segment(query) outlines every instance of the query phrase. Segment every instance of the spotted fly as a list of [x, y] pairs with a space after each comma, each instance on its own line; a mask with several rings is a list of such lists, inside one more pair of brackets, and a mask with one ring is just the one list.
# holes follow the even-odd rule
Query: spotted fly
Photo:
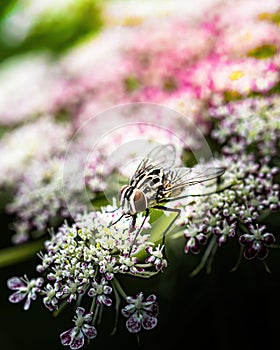
[[199, 166], [191, 168], [185, 167], [174, 167], [176, 155], [175, 148], [172, 144], [160, 145], [152, 149], [150, 153], [141, 161], [134, 174], [130, 179], [129, 183], [121, 188], [118, 195], [123, 214], [119, 219], [126, 215], [132, 216], [131, 231], [135, 231], [136, 217], [139, 212], [145, 212], [145, 216], [140, 226], [136, 232], [130, 249], [129, 256], [138, 235], [141, 231], [145, 222], [149, 215], [151, 208], [176, 213], [176, 215], [162, 234], [162, 244], [164, 244], [165, 236], [177, 219], [181, 212], [180, 208], [170, 208], [165, 206], [166, 203], [188, 197], [188, 195], [183, 196], [182, 193], [187, 187], [220, 177], [226, 170], [222, 167], [213, 167]]

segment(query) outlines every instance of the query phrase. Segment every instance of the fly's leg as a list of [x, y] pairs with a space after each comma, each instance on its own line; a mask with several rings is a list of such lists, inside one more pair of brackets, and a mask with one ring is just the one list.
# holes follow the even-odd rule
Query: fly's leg
[[[134, 245], [136, 242], [136, 240], [144, 225], [144, 224], [148, 217], [150, 212], [148, 208], [145, 211], [145, 216], [140, 226], [137, 230], [134, 236], [134, 238], [131, 245], [129, 252], [129, 256], [131, 255], [132, 249]], [[133, 232], [135, 229], [136, 219], [136, 215], [133, 215], [132, 217], [132, 221], [130, 229], [130, 232]]]
[[124, 212], [117, 220], [111, 223], [108, 227], [108, 228], [114, 225], [122, 219], [125, 215]]
[[113, 213], [121, 209], [120, 208], [119, 206], [118, 208], [111, 210], [106, 210], [106, 213]]
[[[175, 217], [173, 219], [169, 224], [167, 228], [166, 228], [162, 234], [162, 245], [166, 244], [165, 243], [165, 239], [166, 235], [171, 228], [174, 224], [180, 215], [181, 213], [181, 209], [177, 208], [170, 208], [163, 206], [159, 205], [152, 207], [155, 209], [171, 212], [176, 213]], [[166, 255], [165, 252], [165, 248], [164, 251], [164, 255]]]

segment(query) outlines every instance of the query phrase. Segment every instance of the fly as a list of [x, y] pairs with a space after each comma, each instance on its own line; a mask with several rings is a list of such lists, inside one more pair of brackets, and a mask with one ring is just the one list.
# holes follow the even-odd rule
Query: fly
[[130, 255], [137, 238], [143, 227], [145, 222], [149, 215], [151, 208], [176, 213], [176, 215], [163, 233], [163, 244], [167, 233], [170, 229], [181, 213], [181, 209], [177, 208], [169, 208], [163, 204], [184, 198], [190, 195], [181, 195], [185, 188], [200, 183], [218, 178], [225, 172], [225, 168], [221, 167], [214, 167], [198, 166], [193, 168], [183, 167], [174, 167], [176, 153], [174, 145], [168, 144], [155, 147], [140, 163], [134, 174], [130, 179], [129, 183], [121, 188], [118, 195], [119, 200], [123, 213], [119, 220], [125, 215], [132, 216], [131, 230], [134, 231], [135, 227], [137, 214], [145, 211], [145, 216], [140, 226], [135, 234], [130, 250], [129, 255]]

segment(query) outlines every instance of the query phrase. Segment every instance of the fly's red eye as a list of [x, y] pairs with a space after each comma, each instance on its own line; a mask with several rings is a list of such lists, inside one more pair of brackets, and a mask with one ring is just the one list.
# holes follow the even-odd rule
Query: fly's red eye
[[140, 212], [144, 211], [147, 207], [147, 201], [145, 196], [143, 192], [139, 190], [136, 190], [135, 193], [133, 200], [136, 212]]
[[118, 194], [118, 198], [120, 202], [121, 200], [122, 194], [124, 190], [128, 187], [128, 185], [124, 185], [126, 186], [123, 186], [120, 190]]

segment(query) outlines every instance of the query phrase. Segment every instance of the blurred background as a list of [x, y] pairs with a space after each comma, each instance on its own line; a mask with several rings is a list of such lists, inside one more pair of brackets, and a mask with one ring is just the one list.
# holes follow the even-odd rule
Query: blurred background
[[[39, 260], [35, 252], [42, 248], [43, 242], [33, 237], [26, 250], [14, 246], [12, 223], [17, 219], [17, 211], [6, 211], [6, 204], [12, 202], [23, 175], [27, 172], [29, 159], [37, 157], [38, 149], [34, 135], [44, 140], [44, 127], [31, 129], [33, 145], [29, 147], [24, 129], [46, 117], [50, 118], [55, 130], [58, 124], [62, 131], [60, 136], [55, 136], [56, 153], [66, 150], [62, 143], [69, 141], [69, 134], [63, 136], [64, 131], [70, 129], [70, 135], [92, 114], [118, 103], [141, 101], [157, 102], [199, 115], [203, 127], [207, 128], [208, 119], [203, 119], [214, 102], [220, 100], [223, 90], [223, 98], [230, 99], [238, 94], [243, 96], [265, 94], [272, 89], [274, 93], [279, 94], [279, 46], [280, 5], [275, 1], [268, 1], [264, 4], [251, 0], [235, 1], [198, 0], [194, 1], [166, 0], [114, 0], [110, 1], [78, 0], [1, 0], [0, 9], [0, 130], [2, 159], [0, 211], [2, 228], [0, 237], [1, 287], [1, 319], [0, 336], [2, 349], [62, 349], [58, 335], [70, 326], [71, 310], [67, 310], [55, 319], [40, 302], [32, 303], [30, 312], [24, 312], [21, 305], [8, 303], [9, 291], [5, 283], [10, 276], [36, 275], [35, 267]], [[210, 275], [203, 270], [196, 277], [190, 277], [190, 273], [202, 257], [184, 254], [182, 241], [175, 241], [168, 248], [170, 266], [163, 274], [150, 280], [137, 280], [124, 276], [121, 280], [133, 294], [142, 288], [146, 294], [157, 293], [160, 306], [159, 325], [152, 331], [140, 335], [140, 349], [160, 348], [201, 349], [209, 348], [230, 350], [243, 347], [247, 349], [273, 349], [277, 347], [280, 309], [279, 250], [272, 250], [269, 257], [269, 267], [273, 273], [268, 273], [259, 261], [243, 261], [235, 272], [230, 271], [238, 260], [239, 248], [233, 243], [217, 253]], [[111, 348], [138, 349], [137, 338], [126, 331], [122, 319], [114, 337], [109, 335], [114, 325], [110, 313], [105, 313], [97, 339], [84, 348], [107, 349]], [[248, 79], [239, 86], [224, 85], [221, 76], [213, 95], [206, 79], [212, 70], [211, 62], [218, 55], [223, 58], [218, 62], [234, 63], [235, 78], [248, 63], [252, 67]], [[274, 213], [267, 223], [272, 232], [279, 232], [279, 213]], [[256, 89], [252, 90], [250, 77], [257, 72], [263, 78]], [[182, 69], [188, 60], [187, 66], [197, 70], [190, 83], [190, 69]], [[150, 66], [150, 71], [142, 73], [139, 63]], [[180, 77], [178, 81], [169, 78], [168, 71]], [[148, 50], [158, 59], [151, 63]], [[22, 230], [20, 226], [17, 239], [22, 239]], [[188, 72], [181, 79], [181, 69]], [[46, 150], [53, 157], [52, 148]], [[165, 54], [157, 56], [161, 49]], [[139, 62], [133, 59], [138, 54]], [[198, 74], [204, 69], [202, 77]], [[17, 135], [12, 141], [11, 135]]]

